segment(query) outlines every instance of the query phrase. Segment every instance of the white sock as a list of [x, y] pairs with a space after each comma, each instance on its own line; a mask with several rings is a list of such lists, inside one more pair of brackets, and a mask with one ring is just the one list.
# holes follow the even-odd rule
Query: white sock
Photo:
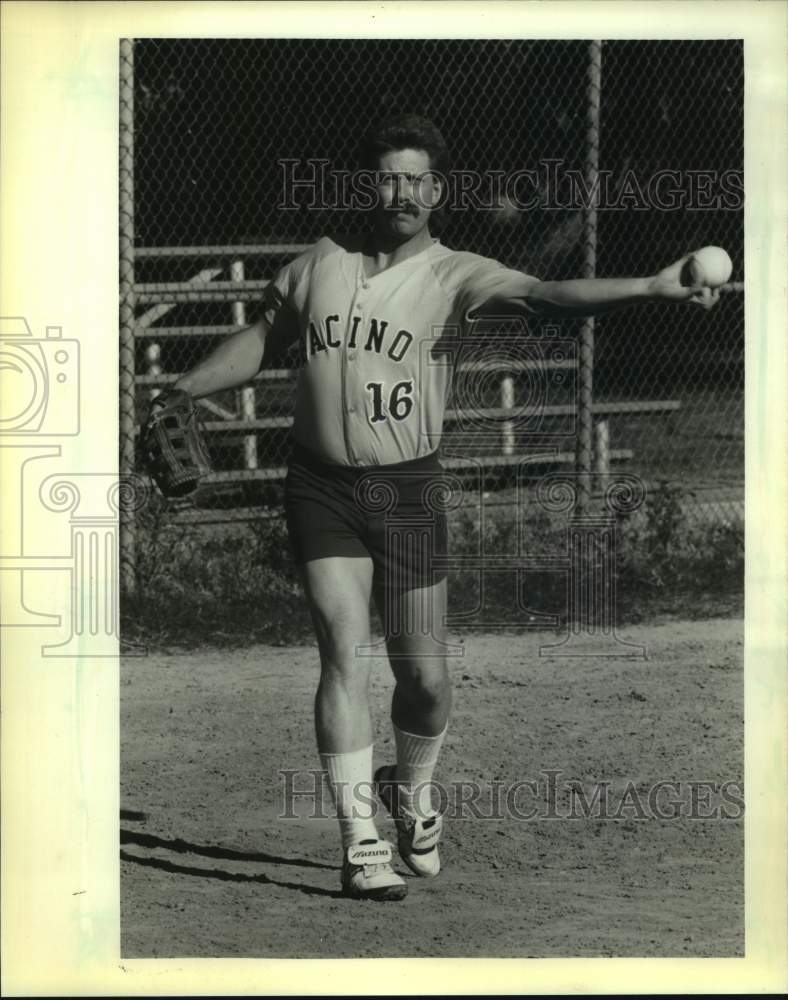
[[434, 812], [432, 805], [430, 784], [447, 728], [435, 736], [426, 736], [409, 733], [399, 729], [394, 725], [394, 733], [397, 753], [396, 774], [398, 789], [399, 802], [402, 807], [422, 818]]
[[366, 839], [378, 839], [378, 834], [372, 817], [374, 808], [372, 785], [372, 769], [373, 745], [347, 753], [333, 754], [320, 753], [321, 764], [327, 773], [329, 786], [338, 816], [343, 848]]

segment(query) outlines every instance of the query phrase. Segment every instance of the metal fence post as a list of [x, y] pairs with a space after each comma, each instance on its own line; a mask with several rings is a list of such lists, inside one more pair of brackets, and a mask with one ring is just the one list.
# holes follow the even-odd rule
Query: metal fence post
[[609, 427], [608, 421], [604, 419], [598, 421], [594, 430], [594, 470], [597, 475], [605, 476], [609, 474], [610, 470], [610, 450]]
[[[134, 326], [135, 308], [134, 277], [134, 40], [120, 39], [119, 127], [119, 265], [120, 333], [119, 360], [120, 368], [119, 403], [119, 421], [120, 441], [119, 470], [121, 478], [133, 473], [135, 464], [135, 344]], [[136, 529], [134, 512], [130, 509], [120, 511], [119, 569], [122, 589], [128, 594], [134, 593], [136, 581]]]
[[[503, 410], [513, 410], [515, 403], [514, 380], [512, 376], [507, 374], [502, 378], [501, 385], [501, 401], [500, 405]], [[514, 422], [510, 420], [504, 420], [502, 424], [502, 455], [513, 455], [515, 450], [515, 437]]]
[[[255, 390], [253, 386], [247, 386], [240, 390], [241, 415], [243, 420], [254, 421], [256, 417], [255, 406]], [[257, 453], [257, 441], [256, 434], [252, 433], [244, 437], [244, 450], [245, 468], [254, 469], [258, 468]], [[235, 301], [232, 305], [232, 311], [233, 323], [237, 326], [243, 327], [247, 326], [246, 307], [244, 301]], [[232, 262], [231, 267], [231, 281], [240, 283], [245, 281], [245, 268], [243, 260], [239, 259]]]
[[[586, 95], [587, 104], [586, 119], [586, 143], [584, 173], [588, 202], [584, 210], [583, 245], [584, 256], [582, 268], [583, 278], [594, 278], [596, 274], [598, 175], [600, 130], [601, 40], [589, 42]], [[587, 511], [590, 503], [593, 456], [593, 413], [594, 318], [586, 317], [582, 323], [580, 334], [579, 364], [578, 435], [576, 462], [578, 477], [577, 508], [580, 516]]]

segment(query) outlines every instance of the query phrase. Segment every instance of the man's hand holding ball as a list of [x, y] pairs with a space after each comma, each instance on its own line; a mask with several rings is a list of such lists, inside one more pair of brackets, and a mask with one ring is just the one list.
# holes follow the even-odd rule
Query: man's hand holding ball
[[690, 255], [685, 264], [682, 271], [682, 283], [689, 287], [706, 286], [713, 288], [717, 288], [727, 283], [731, 276], [733, 267], [731, 259], [723, 248], [715, 246], [706, 246]]
[[654, 298], [675, 301], [691, 301], [707, 309], [715, 305], [719, 298], [721, 289], [730, 279], [733, 267], [730, 257], [723, 248], [715, 246], [706, 246], [683, 257], [658, 273], [651, 281], [651, 293]]

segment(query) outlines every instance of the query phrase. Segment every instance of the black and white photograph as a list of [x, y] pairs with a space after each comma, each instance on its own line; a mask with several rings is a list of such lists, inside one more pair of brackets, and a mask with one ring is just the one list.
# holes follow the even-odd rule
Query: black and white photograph
[[[78, 234], [54, 286], [64, 289], [79, 266], [84, 280], [61, 315], [9, 294], [1, 311], [6, 540], [0, 552], [6, 627], [32, 672], [28, 690], [14, 668], [4, 687], [25, 720], [39, 703], [52, 752], [45, 780], [75, 793], [76, 820], [56, 819], [83, 860], [52, 879], [67, 900], [73, 980], [111, 946], [112, 983], [134, 995], [161, 965], [160, 989], [183, 990], [190, 960], [253, 960], [528, 959], [506, 991], [595, 992], [589, 972], [528, 980], [541, 959], [704, 959], [664, 987], [723, 992], [748, 986], [709, 960], [752, 961], [754, 933], [781, 942], [785, 921], [756, 919], [753, 900], [785, 876], [783, 830], [764, 790], [784, 773], [784, 572], [784, 400], [777, 395], [785, 353], [774, 257], [785, 227], [784, 185], [763, 166], [780, 160], [762, 127], [771, 97], [742, 21], [660, 30], [658, 4], [642, 4], [643, 25], [608, 4], [491, 4], [488, 24], [457, 3], [427, 4], [432, 22], [364, 4], [226, 4], [226, 28], [211, 4], [130, 5], [195, 12], [195, 21], [115, 17], [100, 52], [87, 28], [74, 34], [78, 61], [36, 77], [74, 102], [62, 128], [93, 126], [101, 183], [59, 141], [43, 142], [80, 193], [57, 210]], [[440, 987], [408, 962], [381, 992], [434, 994]], [[261, 972], [233, 988], [242, 996], [294, 990], [296, 979]], [[359, 992], [352, 961], [311, 992]], [[444, 992], [485, 991], [471, 967], [464, 985], [456, 969]], [[31, 897], [12, 941], [28, 940], [37, 919]], [[774, 145], [785, 140], [785, 97], [774, 100]], [[28, 962], [7, 995], [35, 995]], [[53, 4], [64, 31], [86, 4]], [[563, 24], [562, 7], [584, 15], [576, 31]], [[101, 785], [102, 827], [88, 804]], [[114, 312], [114, 326], [93, 335], [99, 316]], [[28, 726], [13, 716], [5, 747]], [[762, 26], [779, 5], [756, 5]], [[780, 989], [773, 965], [760, 982]], [[635, 993], [659, 985], [638, 977]]]
[[364, 957], [735, 956], [743, 954], [743, 567], [744, 563], [743, 50], [741, 41], [189, 39], [128, 39], [120, 42], [121, 164], [121, 451], [130, 472], [151, 472], [155, 490], [121, 537], [128, 631], [149, 653], [121, 666], [122, 939], [124, 956]]

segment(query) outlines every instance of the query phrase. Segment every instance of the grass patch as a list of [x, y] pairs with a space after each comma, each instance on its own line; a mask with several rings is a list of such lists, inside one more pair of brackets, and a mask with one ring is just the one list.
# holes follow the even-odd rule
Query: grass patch
[[[292, 559], [283, 518], [272, 518], [239, 525], [206, 526], [171, 524], [160, 502], [153, 501], [138, 525], [137, 596], [123, 600], [123, 638], [157, 647], [229, 646], [261, 641], [283, 645], [313, 641], [311, 623]], [[744, 533], [742, 521], [688, 522], [681, 490], [666, 483], [651, 491], [641, 513], [618, 519], [614, 566], [618, 623], [637, 622], [663, 615], [709, 617], [741, 612], [743, 599]], [[454, 555], [484, 554], [490, 565], [481, 576], [477, 570], [455, 570], [449, 577], [450, 607], [456, 623], [478, 631], [493, 627], [546, 627], [550, 615], [561, 625], [569, 618], [566, 574], [549, 568], [520, 574], [496, 565], [496, 557], [525, 552], [529, 557], [564, 558], [568, 552], [566, 522], [539, 509], [529, 516], [521, 529], [513, 506], [486, 509], [483, 523], [471, 507], [456, 511], [450, 522], [451, 550]]]

